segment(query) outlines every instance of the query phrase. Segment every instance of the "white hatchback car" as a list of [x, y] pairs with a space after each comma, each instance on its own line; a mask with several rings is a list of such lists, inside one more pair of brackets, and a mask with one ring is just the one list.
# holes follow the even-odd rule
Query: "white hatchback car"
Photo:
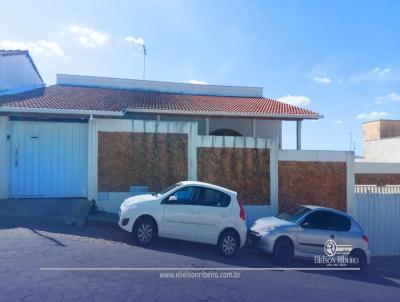
[[219, 252], [226, 257], [233, 257], [239, 248], [245, 245], [247, 230], [245, 220], [245, 211], [237, 199], [237, 193], [228, 189], [211, 184], [194, 181], [182, 181], [155, 193], [136, 196], [127, 199], [121, 204], [118, 224], [123, 229], [132, 233], [137, 242], [142, 245], [150, 244], [158, 236], [217, 245]]

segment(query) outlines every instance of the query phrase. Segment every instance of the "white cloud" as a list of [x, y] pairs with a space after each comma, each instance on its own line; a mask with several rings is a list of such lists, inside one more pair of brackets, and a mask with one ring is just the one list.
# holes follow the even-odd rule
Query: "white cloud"
[[333, 124], [338, 124], [336, 125], [342, 124], [342, 120], [339, 119], [339, 120], [334, 121]]
[[44, 40], [40, 40], [35, 42], [11, 41], [13, 40], [0, 40], [0, 49], [17, 50], [28, 50], [32, 52], [50, 55], [65, 56], [64, 52], [58, 43]]
[[382, 69], [382, 68], [377, 67], [373, 69], [372, 72], [374, 74], [379, 78], [383, 78], [384, 77], [389, 73], [391, 72], [391, 69], [390, 68], [386, 68]]
[[383, 68], [377, 67], [365, 73], [356, 75], [350, 77], [350, 81], [355, 82], [362, 82], [370, 80], [382, 80], [386, 78], [388, 74], [392, 71], [390, 68]]
[[140, 37], [137, 38], [132, 36], [128, 36], [123, 39], [128, 43], [130, 43], [139, 45], [143, 45], [144, 43], [144, 39]]
[[315, 76], [313, 79], [315, 82], [323, 84], [329, 84], [333, 81], [331, 79], [327, 77], [323, 77]]
[[74, 25], [70, 25], [69, 28], [69, 32], [70, 32], [77, 36], [77, 38], [80, 44], [86, 47], [90, 48], [94, 48], [101, 45], [108, 43], [110, 41], [111, 37], [110, 35], [104, 32], [101, 32], [93, 28], [85, 27]]
[[383, 96], [379, 96], [375, 98], [375, 102], [378, 104], [382, 104], [390, 102], [400, 102], [400, 95], [398, 93], [394, 92], [392, 92], [387, 95]]
[[311, 101], [308, 97], [304, 96], [293, 96], [288, 94], [288, 95], [278, 98], [278, 101], [293, 105], [298, 106], [307, 106]]
[[400, 95], [395, 92], [393, 92], [388, 95], [388, 96], [391, 100], [396, 101], [400, 101]]
[[198, 80], [192, 80], [194, 79], [190, 80], [189, 79], [188, 83], [193, 84], [197, 84], [204, 85], [208, 84], [207, 82]]
[[376, 119], [380, 119], [384, 117], [389, 115], [390, 114], [386, 112], [382, 112], [372, 111], [374, 112], [366, 113], [362, 113], [357, 115], [357, 119], [372, 120]]

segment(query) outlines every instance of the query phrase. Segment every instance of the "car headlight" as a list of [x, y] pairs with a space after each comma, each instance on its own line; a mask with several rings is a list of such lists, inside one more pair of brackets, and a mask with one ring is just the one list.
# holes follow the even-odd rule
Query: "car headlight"
[[263, 228], [263, 231], [266, 232], [270, 232], [276, 229], [278, 227], [276, 226], [270, 226]]

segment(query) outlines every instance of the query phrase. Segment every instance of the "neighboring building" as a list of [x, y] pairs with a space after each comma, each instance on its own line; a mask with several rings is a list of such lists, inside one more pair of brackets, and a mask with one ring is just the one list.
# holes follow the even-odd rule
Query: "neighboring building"
[[364, 157], [361, 161], [394, 163], [400, 163], [400, 120], [377, 120], [375, 121], [367, 122], [363, 124], [363, 139]]
[[45, 85], [28, 51], [20, 50], [0, 50], [0, 96], [5, 95], [18, 93], [30, 90], [44, 87]]

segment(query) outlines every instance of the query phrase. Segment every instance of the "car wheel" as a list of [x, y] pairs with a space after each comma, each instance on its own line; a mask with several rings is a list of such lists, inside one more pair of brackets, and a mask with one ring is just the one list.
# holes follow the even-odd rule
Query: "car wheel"
[[278, 239], [278, 241], [274, 244], [273, 253], [273, 257], [274, 261], [280, 265], [285, 265], [290, 264], [293, 259], [294, 251], [294, 249], [292, 243], [287, 239]]
[[350, 259], [355, 259], [356, 263], [354, 263], [350, 266], [352, 267], [359, 268], [362, 270], [366, 268], [367, 264], [367, 260], [365, 255], [363, 251], [357, 249], [350, 252]]
[[218, 243], [218, 250], [221, 255], [227, 258], [230, 258], [234, 256], [239, 248], [240, 244], [239, 238], [238, 237], [236, 233], [232, 231], [225, 231], [220, 237]]
[[153, 242], [153, 241], [157, 235], [156, 232], [156, 228], [155, 224], [151, 219], [147, 218], [142, 218], [144, 219], [139, 219], [135, 224], [133, 230], [133, 235], [136, 242], [141, 245], [148, 245]]

